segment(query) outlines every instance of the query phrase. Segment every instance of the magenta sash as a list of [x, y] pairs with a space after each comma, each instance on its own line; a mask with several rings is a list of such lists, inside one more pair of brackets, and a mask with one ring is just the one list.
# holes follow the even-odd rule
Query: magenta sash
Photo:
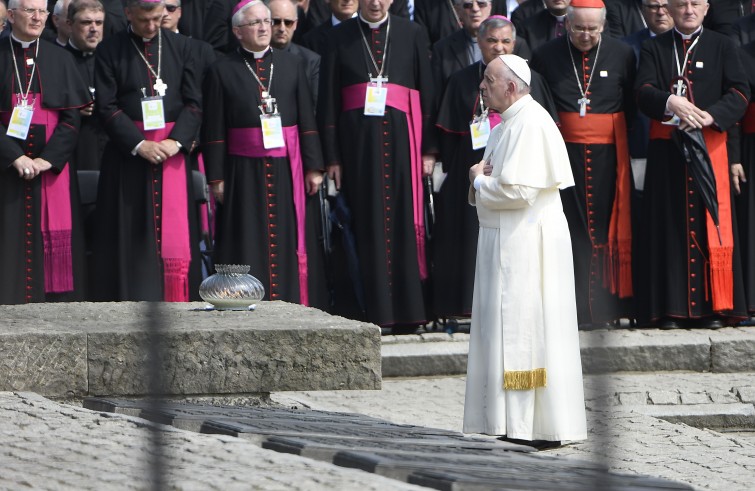
[[[409, 138], [412, 185], [413, 207], [413, 215], [415, 231], [415, 238], [420, 278], [424, 280], [427, 276], [425, 249], [424, 202], [422, 179], [422, 157], [421, 153], [422, 133], [422, 114], [419, 91], [399, 85], [389, 83], [384, 85], [388, 88], [386, 105], [405, 113], [407, 118]], [[363, 83], [342, 88], [342, 112], [363, 108], [366, 94], [367, 84]]]
[[305, 214], [306, 196], [304, 185], [303, 163], [301, 153], [299, 138], [298, 125], [283, 127], [285, 147], [270, 149], [264, 149], [262, 131], [260, 127], [237, 128], [229, 128], [227, 135], [227, 154], [252, 158], [270, 157], [275, 158], [288, 158], [292, 177], [294, 207], [296, 220], [297, 234], [297, 250], [299, 281], [300, 301], [302, 305], [308, 306], [308, 280], [307, 257], [305, 235]]
[[488, 114], [488, 118], [490, 122], [490, 126], [491, 130], [501, 122], [501, 117], [499, 113], [492, 113], [492, 112]]
[[[190, 239], [188, 217], [188, 206], [186, 164], [183, 155], [179, 152], [162, 163], [163, 175], [161, 232], [160, 237], [160, 255], [163, 262], [164, 276], [164, 301], [169, 302], [187, 302], [189, 298], [189, 269], [191, 258]], [[142, 121], [133, 121], [138, 129], [144, 134], [145, 140], [159, 142], [168, 138], [175, 123], [167, 121], [164, 129], [144, 131]]]
[[[45, 292], [50, 293], [68, 292], [74, 290], [71, 243], [72, 229], [70, 190], [70, 174], [68, 162], [59, 174], [50, 171], [42, 172], [41, 177], [41, 232], [43, 241], [45, 282]], [[36, 102], [31, 124], [36, 125], [44, 125], [46, 142], [49, 141], [58, 123], [59, 116], [57, 111], [42, 108], [42, 94], [33, 94], [29, 97]], [[2, 123], [8, 126], [12, 112], [2, 112]], [[15, 94], [14, 106], [20, 102], [17, 94]]]

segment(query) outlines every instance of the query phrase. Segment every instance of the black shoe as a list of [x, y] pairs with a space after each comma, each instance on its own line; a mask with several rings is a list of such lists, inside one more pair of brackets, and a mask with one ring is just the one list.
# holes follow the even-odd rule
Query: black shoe
[[679, 329], [682, 327], [679, 322], [675, 319], [668, 317], [657, 320], [654, 325], [657, 329]]
[[690, 322], [690, 327], [694, 328], [703, 329], [719, 329], [724, 327], [724, 323], [718, 317], [714, 316], [710, 316], [708, 317], [704, 317], [699, 319], [695, 319]]
[[504, 435], [499, 437], [498, 436], [498, 440], [504, 441], [510, 443], [527, 446], [534, 448], [540, 451], [545, 450], [554, 449], [563, 446], [561, 441], [535, 440], [525, 440], [510, 438]]
[[755, 326], [755, 316], [752, 316], [747, 319], [740, 322], [739, 325], [742, 326]]

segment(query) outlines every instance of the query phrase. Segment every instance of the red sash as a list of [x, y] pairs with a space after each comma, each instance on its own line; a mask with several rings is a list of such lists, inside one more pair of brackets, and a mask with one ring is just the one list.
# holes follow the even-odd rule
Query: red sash
[[[188, 206], [186, 164], [184, 156], [179, 152], [162, 163], [163, 175], [162, 208], [162, 227], [160, 241], [160, 255], [163, 262], [164, 274], [164, 300], [168, 302], [185, 302], [189, 300], [189, 284], [188, 275], [191, 258], [190, 239], [188, 217]], [[164, 129], [144, 131], [142, 121], [134, 121], [135, 126], [144, 134], [145, 140], [158, 142], [169, 138], [170, 132], [174, 126], [174, 122], [167, 122]]]
[[[71, 244], [72, 228], [70, 190], [70, 167], [67, 162], [59, 174], [49, 171], [41, 173], [41, 232], [43, 241], [45, 281], [45, 293], [58, 293], [72, 291], [74, 287]], [[31, 123], [33, 125], [44, 125], [46, 142], [51, 138], [59, 119], [58, 111], [42, 108], [42, 94], [31, 94], [29, 98], [36, 101]], [[8, 125], [12, 112], [3, 112], [1, 116], [3, 124]], [[19, 103], [18, 95], [14, 95], [14, 105]]]
[[228, 154], [253, 158], [270, 157], [277, 157], [288, 158], [292, 176], [293, 194], [297, 233], [297, 251], [299, 278], [300, 301], [302, 305], [308, 306], [308, 280], [307, 257], [305, 235], [305, 218], [306, 196], [304, 185], [303, 163], [301, 153], [299, 138], [298, 125], [283, 128], [285, 147], [270, 149], [264, 149], [262, 129], [258, 127], [244, 128], [229, 128], [227, 136], [227, 150]]
[[[733, 253], [734, 243], [733, 238], [728, 157], [726, 146], [727, 136], [726, 132], [719, 132], [708, 127], [704, 127], [702, 131], [708, 151], [716, 181], [716, 187], [719, 212], [719, 226], [721, 237], [721, 244], [716, 227], [710, 214], [706, 212], [706, 223], [713, 310], [719, 311], [733, 309]], [[650, 129], [650, 139], [670, 139], [672, 131], [676, 126], [662, 124], [652, 119]]]
[[[419, 91], [399, 85], [389, 83], [384, 85], [388, 88], [386, 105], [405, 113], [407, 118], [409, 138], [413, 203], [413, 219], [415, 230], [415, 238], [420, 278], [424, 280], [427, 276], [425, 249], [424, 202], [422, 179], [422, 157], [421, 153], [422, 131], [422, 114]], [[363, 108], [368, 84], [363, 83], [342, 88], [342, 112]]]
[[591, 113], [581, 117], [575, 112], [559, 112], [560, 129], [565, 141], [571, 143], [594, 144], [614, 144], [616, 148], [617, 166], [615, 193], [609, 226], [607, 263], [608, 267], [603, 278], [604, 286], [610, 287], [610, 291], [623, 299], [633, 295], [631, 256], [631, 246], [632, 236], [630, 206], [631, 192], [630, 159], [624, 113], [600, 114]]

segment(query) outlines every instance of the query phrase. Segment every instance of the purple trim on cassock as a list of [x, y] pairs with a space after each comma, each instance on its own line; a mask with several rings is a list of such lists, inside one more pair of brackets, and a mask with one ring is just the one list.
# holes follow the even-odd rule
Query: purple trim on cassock
[[283, 127], [285, 147], [270, 149], [264, 149], [262, 129], [258, 127], [240, 128], [228, 128], [227, 133], [227, 152], [231, 155], [253, 158], [288, 158], [291, 171], [297, 231], [297, 250], [300, 298], [300, 304], [309, 306], [308, 293], [308, 282], [307, 257], [305, 235], [305, 214], [306, 196], [304, 185], [303, 164], [300, 147], [298, 125]]
[[[179, 152], [161, 164], [163, 170], [162, 191], [160, 251], [164, 272], [164, 300], [168, 302], [187, 302], [189, 298], [189, 270], [191, 259], [190, 239], [188, 217], [188, 206], [186, 164], [184, 156]], [[158, 142], [170, 138], [170, 132], [174, 126], [174, 122], [167, 122], [164, 129], [145, 131], [141, 121], [134, 121], [134, 125], [144, 134], [145, 140]]]
[[[405, 113], [407, 118], [409, 138], [413, 203], [413, 215], [415, 230], [415, 238], [420, 278], [424, 280], [428, 275], [427, 271], [425, 251], [424, 201], [422, 179], [422, 157], [421, 153], [422, 133], [422, 115], [419, 91], [399, 85], [389, 83], [384, 85], [388, 88], [386, 105]], [[368, 84], [362, 83], [342, 88], [342, 111], [348, 111], [363, 108]]]
[[[45, 281], [45, 292], [50, 293], [68, 292], [74, 290], [72, 252], [71, 248], [72, 226], [70, 192], [70, 173], [68, 163], [66, 163], [60, 173], [56, 174], [50, 170], [41, 174], [41, 232], [43, 240]], [[31, 125], [45, 125], [45, 142], [49, 141], [59, 121], [58, 111], [42, 108], [42, 94], [36, 93], [28, 96], [35, 104]], [[2, 112], [1, 116], [3, 124], [8, 125], [13, 112]], [[15, 94], [14, 106], [20, 102], [19, 94]]]

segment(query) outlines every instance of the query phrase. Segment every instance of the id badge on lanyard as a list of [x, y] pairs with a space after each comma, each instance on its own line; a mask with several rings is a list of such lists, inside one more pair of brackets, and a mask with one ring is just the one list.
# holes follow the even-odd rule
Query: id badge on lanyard
[[265, 149], [285, 148], [285, 142], [283, 136], [281, 117], [278, 113], [273, 114], [264, 114], [260, 116], [263, 139], [263, 145]]
[[34, 110], [33, 105], [27, 105], [25, 101], [14, 107], [8, 125], [6, 135], [21, 140], [26, 140], [30, 127]]
[[380, 77], [377, 79], [372, 78], [368, 84], [365, 96], [364, 115], [369, 116], [384, 116], [387, 98], [388, 88], [387, 86], [383, 85], [383, 81], [388, 81]]
[[481, 149], [486, 147], [490, 134], [490, 121], [488, 117], [479, 116], [481, 117], [475, 117], [470, 123], [470, 132], [472, 143], [472, 149], [475, 150]]
[[159, 96], [152, 97], [146, 97], [141, 99], [142, 115], [142, 119], [145, 130], [155, 130], [165, 128], [165, 118], [164, 113], [163, 98]]

